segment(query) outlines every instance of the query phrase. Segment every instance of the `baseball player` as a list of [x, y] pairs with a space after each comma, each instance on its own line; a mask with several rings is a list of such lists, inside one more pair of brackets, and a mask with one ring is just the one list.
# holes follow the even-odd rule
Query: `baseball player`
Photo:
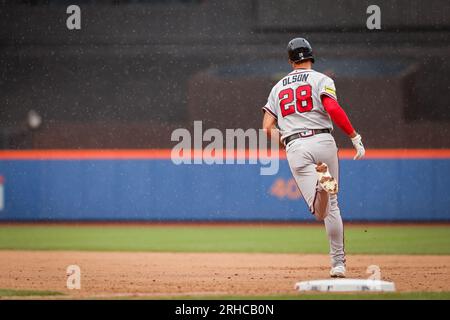
[[311, 46], [305, 38], [295, 38], [288, 43], [288, 50], [289, 62], [294, 70], [280, 80], [271, 90], [267, 103], [263, 108], [264, 113], [263, 126], [269, 136], [274, 136], [279, 139], [285, 148], [289, 165], [293, 176], [301, 193], [313, 215], [320, 221], [324, 221], [330, 245], [331, 268], [330, 277], [345, 277], [345, 260], [343, 225], [338, 204], [338, 178], [339, 168], [336, 142], [331, 134], [333, 127], [332, 121], [349, 136], [356, 150], [355, 160], [363, 158], [365, 151], [361, 137], [353, 128], [346, 114], [338, 103], [335, 86], [333, 80], [327, 76], [312, 69], [314, 58]]

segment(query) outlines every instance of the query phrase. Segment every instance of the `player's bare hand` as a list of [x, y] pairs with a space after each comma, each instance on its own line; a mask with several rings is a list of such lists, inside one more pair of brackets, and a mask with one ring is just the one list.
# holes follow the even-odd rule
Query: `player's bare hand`
[[362, 138], [358, 133], [355, 137], [351, 138], [352, 143], [355, 149], [356, 149], [356, 153], [353, 159], [356, 160], [358, 160], [364, 157], [365, 153], [365, 149], [363, 144], [362, 142]]

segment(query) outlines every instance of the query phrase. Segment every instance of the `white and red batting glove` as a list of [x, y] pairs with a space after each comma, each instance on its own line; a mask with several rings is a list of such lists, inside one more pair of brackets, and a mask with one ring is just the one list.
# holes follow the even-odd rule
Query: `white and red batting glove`
[[362, 138], [358, 133], [355, 137], [351, 138], [352, 143], [355, 149], [356, 149], [356, 153], [353, 159], [356, 160], [358, 160], [364, 157], [365, 153], [365, 149], [363, 144], [362, 142]]

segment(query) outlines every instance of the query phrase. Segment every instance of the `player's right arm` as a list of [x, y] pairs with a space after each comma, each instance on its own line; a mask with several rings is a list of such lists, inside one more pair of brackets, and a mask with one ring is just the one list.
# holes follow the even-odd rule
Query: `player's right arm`
[[334, 82], [329, 78], [327, 78], [323, 81], [320, 94], [322, 104], [324, 108], [329, 115], [332, 121], [342, 130], [348, 135], [351, 140], [353, 145], [356, 150], [356, 154], [354, 157], [355, 160], [360, 159], [365, 155], [365, 150], [363, 145], [361, 136], [355, 131], [346, 113], [339, 104], [337, 100], [336, 92]]

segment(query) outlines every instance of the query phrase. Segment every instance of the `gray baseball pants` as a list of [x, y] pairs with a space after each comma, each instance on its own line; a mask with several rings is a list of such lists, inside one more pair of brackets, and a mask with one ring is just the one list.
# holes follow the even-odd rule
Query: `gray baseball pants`
[[287, 157], [291, 171], [299, 189], [310, 210], [318, 220], [324, 221], [327, 234], [329, 240], [331, 264], [334, 267], [338, 265], [345, 265], [344, 239], [343, 224], [338, 205], [338, 196], [329, 194], [321, 188], [318, 182], [318, 177], [315, 167], [318, 162], [322, 162], [327, 164], [331, 175], [339, 182], [339, 166], [337, 152], [338, 150], [334, 139], [332, 135], [327, 133], [322, 133], [312, 136], [303, 138], [299, 138], [289, 142], [286, 148]]

